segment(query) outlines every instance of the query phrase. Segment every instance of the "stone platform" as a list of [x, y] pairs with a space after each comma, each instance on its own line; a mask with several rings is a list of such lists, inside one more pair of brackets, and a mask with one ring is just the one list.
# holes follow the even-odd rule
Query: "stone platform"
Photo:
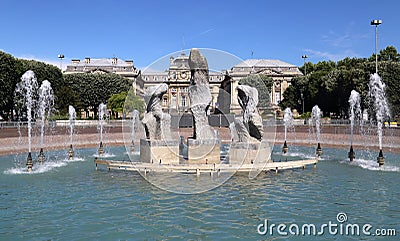
[[156, 140], [140, 139], [140, 161], [144, 163], [172, 164], [179, 164], [179, 140]]
[[161, 173], [168, 172], [190, 174], [190, 173], [200, 175], [200, 173], [210, 173], [208, 174], [227, 172], [231, 173], [234, 172], [249, 172], [255, 169], [261, 171], [273, 171], [277, 173], [280, 170], [299, 168], [305, 168], [309, 165], [313, 165], [315, 169], [319, 159], [302, 160], [279, 162], [268, 161], [264, 166], [255, 166], [251, 164], [233, 165], [235, 164], [190, 164], [169, 164], [163, 165], [152, 163], [133, 162], [109, 160], [103, 160], [95, 158], [94, 161], [96, 169], [98, 171], [98, 165], [104, 165], [109, 171], [114, 170], [120, 170], [141, 172], [145, 174], [148, 173]]
[[270, 161], [271, 150], [267, 142], [235, 142], [231, 144], [229, 152], [229, 163], [237, 165], [246, 164], [251, 164], [255, 163], [259, 165], [260, 164], [265, 163]]
[[216, 139], [204, 140], [197, 140], [189, 138], [188, 139], [188, 160], [185, 161], [185, 164], [212, 164], [216, 163], [216, 164], [220, 163], [220, 140]]

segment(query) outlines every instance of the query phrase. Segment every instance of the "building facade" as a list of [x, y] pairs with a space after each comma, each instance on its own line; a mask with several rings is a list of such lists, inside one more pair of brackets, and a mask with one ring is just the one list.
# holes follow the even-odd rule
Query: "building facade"
[[[136, 81], [137, 85], [137, 95], [144, 95], [147, 88], [161, 83], [166, 83], [169, 87], [169, 91], [162, 97], [162, 109], [171, 113], [182, 113], [189, 112], [190, 102], [188, 92], [191, 75], [189, 64], [189, 56], [183, 53], [175, 58], [173, 57], [170, 58], [169, 68], [165, 72], [143, 71], [141, 72]], [[213, 112], [217, 103], [217, 100], [221, 84], [225, 76], [222, 72], [210, 72], [209, 74], [210, 90], [212, 95], [211, 112]]]
[[116, 57], [110, 58], [101, 58], [99, 59], [86, 57], [84, 60], [76, 59], [72, 59], [71, 64], [67, 65], [67, 67], [64, 74], [85, 73], [114, 73], [132, 80], [133, 87], [136, 87], [136, 80], [140, 72], [134, 65], [133, 60], [122, 60]]
[[237, 93], [236, 88], [238, 85], [240, 79], [253, 75], [261, 74], [272, 78], [273, 82], [272, 88], [269, 92], [271, 103], [271, 107], [275, 110], [279, 109], [279, 104], [283, 99], [283, 94], [287, 88], [291, 85], [291, 81], [294, 77], [303, 75], [300, 71], [297, 66], [285, 62], [280, 60], [258, 59], [247, 59], [231, 68], [228, 72], [228, 78], [225, 78], [222, 88], [231, 94], [230, 105], [230, 112], [236, 113], [240, 112], [240, 107], [237, 100]]
[[[190, 111], [190, 102], [188, 94], [188, 90], [191, 76], [189, 64], [189, 56], [182, 52], [180, 55], [175, 57], [171, 56], [168, 69], [161, 71], [141, 71], [135, 68], [132, 60], [123, 60], [116, 58], [110, 58], [96, 59], [86, 58], [83, 60], [73, 59], [70, 65], [68, 65], [64, 74], [81, 73], [114, 73], [132, 80], [133, 89], [137, 95], [143, 96], [147, 88], [162, 83], [166, 83], [169, 87], [168, 92], [162, 97], [162, 107], [164, 111], [172, 113], [184, 113]], [[240, 113], [241, 109], [238, 103], [236, 87], [241, 79], [253, 75], [261, 74], [273, 78], [273, 87], [269, 92], [271, 102], [270, 107], [275, 110], [279, 109], [279, 104], [283, 99], [283, 94], [293, 78], [302, 75], [297, 66], [285, 62], [280, 60], [258, 59], [247, 59], [228, 70], [224, 70], [219, 72], [210, 71], [209, 76], [210, 90], [212, 94], [211, 112], [234, 113]]]

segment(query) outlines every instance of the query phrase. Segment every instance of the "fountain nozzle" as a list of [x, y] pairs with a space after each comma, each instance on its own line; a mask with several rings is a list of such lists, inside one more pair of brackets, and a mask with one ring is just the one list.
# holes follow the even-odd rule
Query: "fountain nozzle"
[[285, 140], [284, 144], [282, 148], [282, 153], [285, 154], [288, 152], [288, 148], [286, 140]]
[[384, 166], [385, 159], [383, 155], [382, 149], [380, 149], [379, 154], [377, 158], [377, 162], [379, 165], [380, 168], [383, 164]]
[[134, 153], [135, 145], [134, 140], [131, 141], [131, 147], [130, 145], [131, 151], [132, 155]]
[[101, 140], [98, 150], [98, 154], [99, 156], [103, 156], [104, 152], [103, 144]]
[[71, 160], [72, 160], [74, 156], [74, 152], [72, 144], [70, 144], [70, 147], [68, 153], [68, 159]]
[[43, 163], [45, 160], [45, 156], [43, 150], [43, 148], [41, 148], [38, 156], [38, 160], [39, 164], [43, 164]]
[[320, 144], [319, 142], [316, 150], [316, 153], [318, 157], [319, 158], [322, 154], [322, 149]]
[[355, 157], [355, 153], [354, 152], [352, 144], [350, 147], [350, 151], [348, 153], [348, 158], [351, 160], [349, 161], [353, 161]]
[[30, 172], [32, 171], [33, 166], [33, 162], [31, 154], [31, 152], [29, 152], [28, 155], [26, 163], [27, 171]]

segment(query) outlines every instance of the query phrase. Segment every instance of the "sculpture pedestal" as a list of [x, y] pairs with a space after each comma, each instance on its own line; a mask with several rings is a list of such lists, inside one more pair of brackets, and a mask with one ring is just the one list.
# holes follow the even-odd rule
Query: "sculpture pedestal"
[[258, 164], [270, 162], [270, 157], [271, 151], [268, 143], [264, 142], [235, 142], [231, 144], [229, 154], [229, 164], [241, 165], [244, 164]]
[[179, 164], [179, 140], [156, 140], [140, 139], [140, 161], [148, 163], [169, 164]]
[[218, 139], [202, 140], [198, 140], [188, 138], [188, 160], [185, 161], [185, 163], [190, 164], [209, 164], [220, 163], [220, 142]]

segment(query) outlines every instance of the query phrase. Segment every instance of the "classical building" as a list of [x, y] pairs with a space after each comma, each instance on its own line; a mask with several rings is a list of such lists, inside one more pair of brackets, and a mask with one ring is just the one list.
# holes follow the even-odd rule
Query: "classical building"
[[[137, 95], [142, 96], [148, 87], [162, 83], [166, 83], [169, 87], [168, 92], [163, 96], [162, 103], [162, 108], [171, 113], [182, 113], [189, 112], [190, 103], [188, 93], [191, 75], [188, 61], [189, 56], [182, 52], [179, 56], [171, 57], [169, 63], [169, 67], [163, 71], [151, 71], [145, 70], [141, 71], [135, 68], [132, 60], [123, 60], [116, 58], [110, 58], [96, 59], [86, 58], [83, 60], [73, 59], [70, 65], [68, 65], [64, 74], [81, 73], [114, 73], [122, 76], [131, 79], [134, 90]], [[278, 104], [282, 101], [284, 92], [291, 83], [292, 78], [302, 75], [297, 66], [285, 62], [280, 60], [258, 59], [247, 59], [228, 70], [222, 70], [218, 72], [209, 71], [210, 90], [213, 97], [210, 110], [211, 112], [236, 113], [240, 113], [241, 109], [237, 100], [237, 93], [236, 88], [240, 79], [253, 75], [262, 74], [272, 78], [274, 82], [272, 89], [269, 91], [271, 103], [271, 107], [275, 110], [279, 109]]]
[[[175, 58], [173, 57], [170, 58], [169, 68], [163, 72], [146, 71], [146, 70], [141, 72], [136, 81], [137, 85], [137, 95], [143, 95], [147, 88], [162, 83], [166, 83], [169, 87], [168, 92], [163, 96], [162, 103], [162, 108], [171, 113], [184, 113], [189, 111], [190, 103], [188, 93], [188, 89], [190, 82], [191, 75], [188, 60], [189, 56], [183, 53]], [[213, 98], [210, 111], [214, 111], [216, 104], [221, 84], [225, 77], [224, 73], [220, 72], [210, 72], [209, 75], [210, 89]]]
[[[140, 72], [134, 65], [133, 60], [127, 60], [125, 61], [115, 57], [111, 58], [101, 58], [99, 59], [86, 57], [84, 60], [76, 59], [72, 59], [71, 64], [67, 65], [67, 67], [63, 74], [88, 73], [114, 73], [127, 78], [132, 81], [132, 86], [134, 91], [136, 91], [136, 80]], [[81, 110], [80, 111], [81, 118], [94, 118], [94, 114], [93, 109], [98, 107], [93, 106], [88, 110], [85, 111]]]
[[[230, 112], [238, 113], [241, 110], [237, 100], [237, 95], [236, 88], [240, 79], [244, 78], [251, 75], [261, 74], [272, 78], [274, 82], [273, 86], [270, 92], [271, 107], [276, 110], [279, 109], [278, 105], [283, 99], [283, 94], [287, 87], [290, 86], [292, 78], [302, 75], [297, 66], [285, 62], [280, 60], [258, 59], [247, 59], [231, 68], [228, 72], [226, 77], [223, 82], [221, 87], [232, 95], [229, 104], [230, 108]], [[226, 101], [223, 105], [227, 105]]]
[[105, 58], [95, 59], [87, 57], [83, 60], [77, 59], [72, 59], [71, 64], [67, 65], [67, 67], [64, 74], [83, 73], [114, 73], [132, 80], [133, 87], [136, 87], [136, 79], [140, 72], [134, 65], [133, 60], [125, 60], [125, 61], [115, 57], [111, 58]]

